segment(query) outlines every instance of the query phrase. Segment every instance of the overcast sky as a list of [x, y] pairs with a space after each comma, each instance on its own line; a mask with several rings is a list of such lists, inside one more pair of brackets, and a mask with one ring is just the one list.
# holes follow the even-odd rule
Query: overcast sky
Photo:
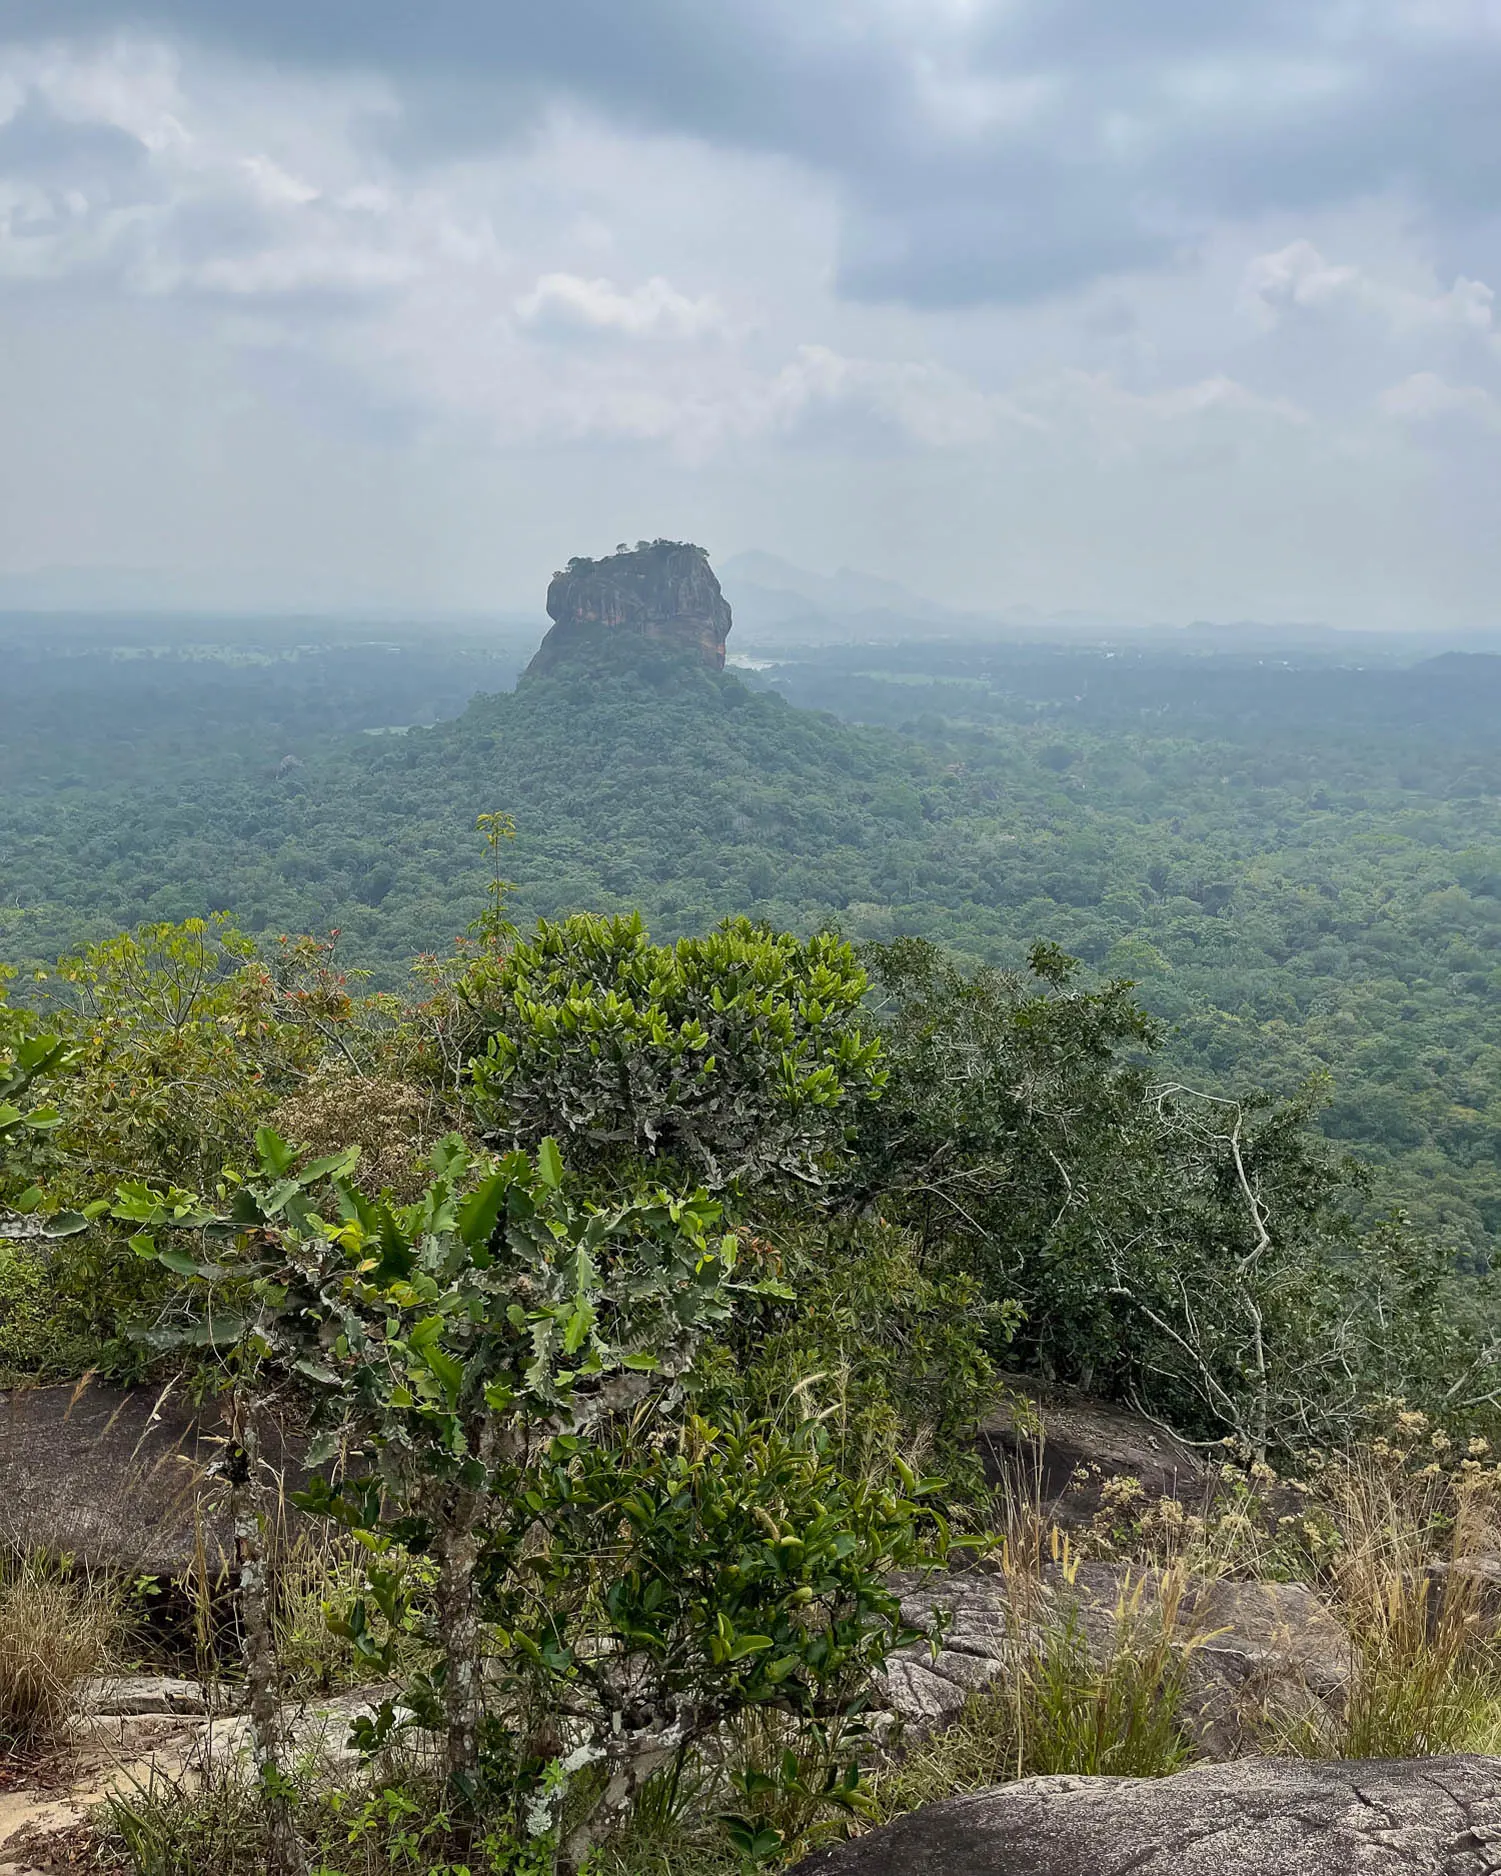
[[754, 545], [823, 572], [848, 563], [962, 606], [1094, 609], [1166, 620], [1253, 617], [1406, 627], [1501, 624], [1501, 313], [1501, 0], [138, 0], [0, 0], [0, 579], [43, 568], [97, 569], [101, 591], [157, 569], [184, 600], [538, 609], [548, 573], [567, 556], [657, 534], [700, 539], [719, 558]]

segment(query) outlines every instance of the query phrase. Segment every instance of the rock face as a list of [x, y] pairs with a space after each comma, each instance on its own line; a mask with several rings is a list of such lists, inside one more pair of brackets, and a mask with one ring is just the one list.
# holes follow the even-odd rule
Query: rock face
[[[1293, 1729], [1311, 1739], [1332, 1738], [1345, 1706], [1351, 1672], [1350, 1641], [1333, 1615], [1306, 1585], [1188, 1578], [1173, 1608], [1173, 1638], [1182, 1651], [1180, 1725], [1203, 1753], [1217, 1758], [1254, 1750]], [[881, 1705], [898, 1723], [908, 1743], [956, 1722], [970, 1697], [1007, 1680], [1044, 1647], [1047, 1635], [1073, 1620], [1096, 1663], [1112, 1658], [1122, 1604], [1138, 1606], [1149, 1621], [1163, 1607], [1156, 1574], [1118, 1563], [1083, 1562], [1066, 1575], [1055, 1566], [1046, 1567], [1039, 1592], [1014, 1603], [1005, 1575], [977, 1569], [947, 1576], [910, 1574], [893, 1579], [906, 1622], [926, 1628], [940, 1612], [948, 1619], [936, 1656], [927, 1643], [914, 1644], [892, 1656], [879, 1682]]]
[[1501, 1759], [1458, 1757], [1409, 1761], [1321, 1762], [1257, 1759], [1201, 1766], [1162, 1780], [1065, 1777], [1036, 1778], [925, 1807], [882, 1829], [804, 1860], [797, 1876], [1408, 1876], [1493, 1876], [1501, 1867]]
[[1212, 1492], [1212, 1476], [1201, 1458], [1163, 1429], [1129, 1411], [1068, 1390], [1048, 1390], [1029, 1380], [1008, 1378], [1013, 1398], [979, 1427], [979, 1452], [989, 1483], [1000, 1485], [1020, 1505], [1036, 1505], [1050, 1521], [1069, 1528], [1089, 1523], [1101, 1510], [1108, 1482], [1122, 1477], [1140, 1481], [1143, 1505], [1162, 1498], [1175, 1498], [1198, 1510]]
[[703, 549], [691, 544], [659, 540], [597, 560], [575, 559], [552, 579], [547, 596], [547, 611], [554, 623], [528, 668], [533, 673], [550, 671], [576, 653], [617, 636], [660, 641], [689, 652], [717, 670], [724, 667], [726, 638], [731, 626], [731, 611]]
[[1228, 1758], [1254, 1751], [1268, 1736], [1286, 1738], [1291, 1728], [1311, 1740], [1331, 1740], [1347, 1706], [1353, 1667], [1350, 1639], [1334, 1615], [1310, 1588], [1299, 1583], [1217, 1581], [1190, 1585], [1181, 1616], [1195, 1640], [1188, 1655], [1183, 1693], [1183, 1723], [1207, 1757]]
[[[208, 1469], [223, 1452], [224, 1434], [212, 1402], [200, 1414], [171, 1389], [118, 1387], [97, 1383], [20, 1389], [0, 1396], [0, 1543], [57, 1554], [71, 1554], [88, 1563], [178, 1577], [192, 1568], [201, 1548], [211, 1569], [218, 1569], [233, 1552], [230, 1527]], [[293, 1444], [270, 1424], [261, 1433], [262, 1450], [272, 1465], [287, 1476], [289, 1489], [303, 1483]]]

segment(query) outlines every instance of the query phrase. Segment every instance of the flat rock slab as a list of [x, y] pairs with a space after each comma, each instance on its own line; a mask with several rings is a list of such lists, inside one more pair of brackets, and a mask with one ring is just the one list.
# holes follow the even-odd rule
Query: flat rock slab
[[0, 1397], [0, 1539], [28, 1548], [81, 1557], [88, 1562], [166, 1574], [187, 1569], [196, 1545], [195, 1510], [204, 1465], [213, 1454], [189, 1405], [157, 1389], [122, 1389], [97, 1384], [19, 1389]]
[[[222, 1428], [213, 1402], [200, 1412], [172, 1388], [115, 1386], [95, 1382], [19, 1389], [0, 1394], [0, 1541], [24, 1550], [71, 1555], [92, 1564], [175, 1577], [184, 1576], [201, 1556], [213, 1572], [224, 1567], [232, 1550], [229, 1527], [206, 1473], [223, 1449]], [[262, 1452], [293, 1486], [303, 1483], [295, 1461], [295, 1446], [270, 1422], [261, 1431]]]
[[82, 1714], [97, 1717], [122, 1717], [152, 1715], [207, 1714], [210, 1704], [207, 1689], [198, 1681], [156, 1675], [127, 1675], [84, 1681], [75, 1692], [75, 1704]]
[[1055, 1777], [1033, 1779], [928, 1806], [882, 1829], [811, 1857], [798, 1866], [799, 1876], [1352, 1876], [1494, 1876], [1501, 1868], [1501, 1758], [1455, 1757], [1441, 1759], [1332, 1762], [1251, 1759], [1201, 1767], [1161, 1780]]
[[[111, 1697], [107, 1683], [98, 1684], [100, 1707], [77, 1715], [68, 1754], [49, 1781], [0, 1791], [0, 1876], [53, 1867], [46, 1846], [83, 1826], [91, 1810], [116, 1793], [145, 1789], [160, 1781], [192, 1790], [208, 1773], [252, 1778], [253, 1753], [248, 1716], [205, 1712], [205, 1690], [196, 1683], [134, 1677], [113, 1683], [125, 1693]], [[377, 1683], [322, 1700], [290, 1704], [283, 1710], [286, 1762], [301, 1775], [347, 1783], [361, 1772], [361, 1757], [348, 1743], [356, 1720], [374, 1716], [382, 1699], [398, 1693], [393, 1683]], [[442, 1739], [412, 1727], [401, 1734], [399, 1745], [382, 1768], [440, 1764]]]

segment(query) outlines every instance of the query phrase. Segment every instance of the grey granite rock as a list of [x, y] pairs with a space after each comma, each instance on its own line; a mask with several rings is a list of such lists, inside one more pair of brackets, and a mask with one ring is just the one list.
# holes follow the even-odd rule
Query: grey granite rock
[[[1350, 1672], [1349, 1638], [1325, 1604], [1306, 1585], [1191, 1579], [1174, 1607], [1174, 1634], [1184, 1652], [1182, 1719], [1186, 1731], [1208, 1756], [1230, 1757], [1296, 1727], [1311, 1739], [1331, 1738], [1346, 1697]], [[906, 1621], [927, 1628], [940, 1612], [947, 1620], [937, 1654], [926, 1644], [915, 1644], [893, 1656], [880, 1683], [880, 1703], [913, 1739], [957, 1720], [970, 1696], [1001, 1681], [1039, 1649], [1048, 1626], [1066, 1624], [1072, 1614], [1093, 1658], [1105, 1659], [1114, 1648], [1121, 1606], [1136, 1601], [1139, 1620], [1152, 1621], [1161, 1606], [1160, 1579], [1119, 1563], [1085, 1562], [1066, 1574], [1054, 1567], [1017, 1602], [1005, 1574], [981, 1570], [949, 1575], [905, 1575], [894, 1579]]]
[[1055, 1777], [1033, 1779], [924, 1807], [887, 1827], [807, 1859], [797, 1867], [800, 1876], [1351, 1876], [1494, 1876], [1501, 1868], [1501, 1759], [1468, 1757], [1411, 1761], [1317, 1762], [1258, 1758], [1201, 1766], [1162, 1780]]
[[76, 1689], [75, 1702], [80, 1713], [96, 1717], [125, 1717], [166, 1714], [206, 1714], [210, 1705], [206, 1691], [201, 1682], [160, 1675], [124, 1675], [85, 1681]]
[[597, 560], [576, 559], [554, 576], [547, 593], [547, 611], [554, 623], [528, 668], [531, 673], [549, 672], [591, 646], [618, 637], [656, 640], [687, 651], [717, 670], [724, 667], [726, 638], [731, 626], [731, 611], [704, 550], [693, 544], [661, 540]]
[[1030, 1379], [1007, 1377], [1009, 1396], [978, 1428], [977, 1447], [988, 1478], [1024, 1505], [1035, 1505], [1047, 1521], [1071, 1528], [1087, 1524], [1101, 1511], [1109, 1482], [1120, 1479], [1139, 1482], [1141, 1508], [1166, 1496], [1198, 1509], [1213, 1495], [1214, 1475], [1201, 1457], [1164, 1428], [1138, 1414], [1072, 1390], [1046, 1387]]
[[[169, 1576], [185, 1574], [201, 1556], [214, 1575], [232, 1558], [231, 1531], [210, 1471], [223, 1450], [224, 1436], [215, 1402], [196, 1411], [175, 1387], [119, 1387], [93, 1381], [70, 1385], [21, 1388], [0, 1395], [0, 1543], [111, 1567]], [[289, 1489], [302, 1483], [295, 1444], [269, 1419], [261, 1428], [261, 1449], [273, 1467], [282, 1471]]]

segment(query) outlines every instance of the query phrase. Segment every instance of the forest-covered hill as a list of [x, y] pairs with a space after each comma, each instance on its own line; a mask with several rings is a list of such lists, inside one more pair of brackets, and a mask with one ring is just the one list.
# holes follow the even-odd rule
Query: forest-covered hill
[[835, 922], [856, 939], [919, 932], [970, 958], [1016, 963], [1034, 938], [1050, 938], [1103, 975], [1127, 975], [1170, 1028], [1166, 1065], [1205, 1086], [1291, 1088], [1316, 1072], [1333, 1076], [1326, 1130], [1384, 1169], [1374, 1203], [1399, 1199], [1466, 1253], [1487, 1257], [1501, 1219], [1501, 750], [1495, 739], [1501, 660], [1443, 658], [1410, 668], [1186, 654], [939, 645], [827, 648], [755, 673], [720, 675], [631, 650], [503, 692], [520, 660], [513, 649], [433, 639], [395, 646], [292, 644], [261, 637], [253, 645], [89, 647], [13, 661], [0, 713], [0, 956], [32, 964], [128, 923], [231, 908], [250, 931], [342, 928], [345, 956], [394, 984], [416, 952], [445, 948], [482, 906], [486, 875], [475, 816], [497, 808], [515, 815], [516, 915], [637, 907], [664, 938], [742, 910], [797, 930]]

